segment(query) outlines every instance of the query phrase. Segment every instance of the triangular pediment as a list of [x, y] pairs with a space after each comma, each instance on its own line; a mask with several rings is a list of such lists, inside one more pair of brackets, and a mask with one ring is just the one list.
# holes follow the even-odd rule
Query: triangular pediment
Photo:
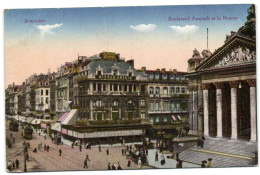
[[247, 64], [254, 64], [256, 61], [256, 49], [255, 40], [251, 40], [247, 38], [244, 38], [240, 36], [237, 36], [230, 41], [226, 43], [221, 47], [214, 52], [210, 57], [203, 62], [197, 67], [196, 71], [199, 71], [211, 69], [217, 69], [222, 68], [242, 65]]

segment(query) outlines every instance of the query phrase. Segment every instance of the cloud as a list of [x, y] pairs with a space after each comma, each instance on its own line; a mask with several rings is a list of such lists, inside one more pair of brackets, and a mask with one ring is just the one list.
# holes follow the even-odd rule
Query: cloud
[[130, 29], [131, 28], [134, 30], [141, 32], [149, 32], [155, 30], [156, 26], [155, 24], [146, 24], [148, 25], [144, 24], [139, 24], [141, 25], [135, 25], [137, 26], [130, 25]]
[[45, 36], [47, 34], [51, 35], [55, 35], [55, 33], [51, 30], [58, 28], [62, 26], [64, 24], [60, 23], [62, 24], [47, 25], [42, 25], [34, 26], [40, 31], [40, 35], [43, 40]]
[[197, 31], [199, 27], [194, 25], [184, 25], [186, 26], [181, 27], [183, 26], [169, 26], [170, 28], [179, 33], [185, 34], [189, 33], [193, 33]]

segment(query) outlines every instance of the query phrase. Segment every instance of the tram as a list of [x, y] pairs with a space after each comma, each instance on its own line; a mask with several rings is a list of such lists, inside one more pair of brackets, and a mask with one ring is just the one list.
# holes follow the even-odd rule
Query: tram
[[32, 126], [29, 125], [25, 127], [23, 133], [23, 137], [26, 139], [32, 139], [32, 137], [33, 131]]
[[18, 129], [19, 125], [16, 121], [12, 120], [11, 121], [9, 124], [9, 130], [14, 131], [18, 131]]

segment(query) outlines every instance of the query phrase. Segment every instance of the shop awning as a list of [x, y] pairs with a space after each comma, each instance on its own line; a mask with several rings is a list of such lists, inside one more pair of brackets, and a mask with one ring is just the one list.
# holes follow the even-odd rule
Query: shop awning
[[182, 120], [181, 116], [179, 115], [178, 114], [178, 119], [181, 120]]
[[77, 109], [72, 109], [69, 114], [63, 122], [62, 120], [62, 124], [66, 125], [70, 125], [75, 124], [77, 117], [78, 112]]
[[26, 123], [29, 123], [33, 120], [35, 119], [32, 117], [27, 117], [26, 119]]
[[56, 131], [61, 132], [61, 127], [60, 123], [55, 123], [51, 128], [51, 130], [55, 130]]
[[68, 117], [69, 113], [70, 112], [67, 112], [63, 114], [63, 115], [58, 121], [62, 122]]

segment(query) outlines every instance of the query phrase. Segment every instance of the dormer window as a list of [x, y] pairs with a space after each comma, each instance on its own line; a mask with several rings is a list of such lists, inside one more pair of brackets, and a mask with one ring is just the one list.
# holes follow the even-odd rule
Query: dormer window
[[132, 72], [129, 72], [129, 76], [131, 77], [132, 76]]
[[116, 76], [118, 74], [118, 70], [114, 69], [116, 70], [113, 70], [113, 75]]
[[101, 71], [97, 71], [97, 75], [101, 75], [103, 73]]

